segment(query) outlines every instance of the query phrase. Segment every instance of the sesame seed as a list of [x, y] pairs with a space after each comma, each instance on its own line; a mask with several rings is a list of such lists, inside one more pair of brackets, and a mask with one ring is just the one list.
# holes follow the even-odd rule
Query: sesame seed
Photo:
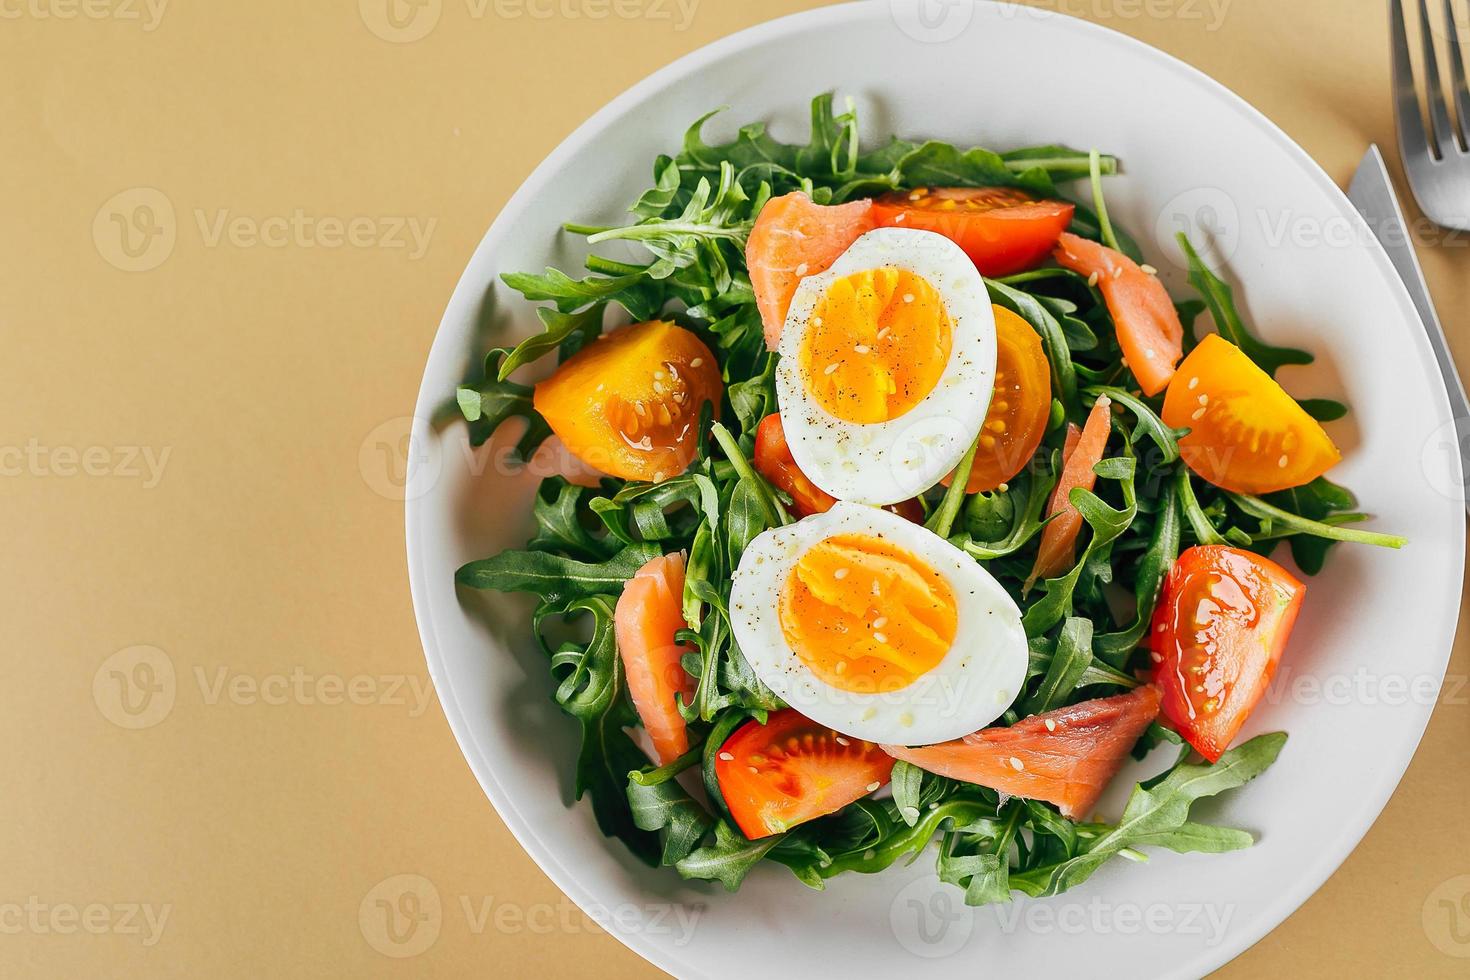
[[1152, 276], [1157, 275], [1158, 271], [1156, 268], [1149, 264], [1143, 264], [1140, 268], [1145, 273]]
[[660, 396], [665, 394], [667, 390], [665, 386], [661, 382], [655, 381], [653, 387], [654, 393]]
[[919, 810], [915, 807], [909, 806], [900, 808], [900, 813], [906, 821], [917, 821], [920, 814]]
[[733, 761], [734, 756], [731, 752], [719, 752], [718, 758], [722, 761]]
[[642, 417], [647, 415], [647, 410], [643, 402], [639, 401], [634, 403], [634, 407], [637, 414]]
[[835, 673], [840, 674], [845, 673], [848, 664], [844, 661], [839, 661], [834, 668]]
[[664, 380], [666, 376], [665, 372], [661, 370], [656, 370], [653, 375], [655, 380]]
[[839, 366], [837, 363], [833, 363], [824, 368], [824, 374], [829, 376], [834, 373], [835, 373]]
[[907, 216], [906, 213], [901, 213], [895, 217], [895, 224], [903, 223], [906, 219]]
[[850, 570], [846, 568], [839, 568], [834, 573], [834, 578], [838, 580], [844, 579], [850, 574]]
[[796, 267], [795, 272], [797, 276], [801, 277], [807, 274], [809, 267], [807, 263], [801, 263]]
[[1008, 492], [1009, 488], [1009, 484], [1004, 482], [998, 485], [997, 490], [1003, 493]]
[[662, 482], [665, 478], [666, 474], [662, 471], [656, 471], [653, 476], [653, 483]]
[[1279, 468], [1285, 468], [1288, 464], [1289, 460], [1287, 455], [1284, 454], [1278, 458], [1277, 464]]
[[1057, 727], [1056, 722], [1052, 719], [1045, 719], [1045, 726], [1049, 732], [1055, 732]]
[[759, 770], [754, 766], [749, 766], [748, 769], [752, 774], [759, 774]]
[[1121, 278], [1124, 269], [1120, 266], [1113, 269], [1112, 274], [1112, 278], [1116, 280]]
[[1019, 772], [1024, 770], [1024, 763], [1019, 758], [1012, 756], [1009, 761], [1012, 768]]
[[814, 328], [821, 328], [823, 324], [823, 319], [820, 317], [813, 317], [811, 321], [811, 326]]
[[703, 357], [697, 357], [692, 359], [689, 366], [692, 368], [698, 368], [702, 366], [703, 362]]
[[1144, 351], [1145, 358], [1149, 360], [1153, 360], [1157, 357], [1155, 350], [1151, 348], [1149, 348]]
[[1203, 417], [1206, 413], [1206, 408], [1200, 408], [1191, 414], [1191, 420], [1197, 421]]
[[1094, 271], [1089, 277], [1087, 281], [1089, 287], [1095, 287], [1099, 281], [1100, 277], [1098, 272]]
[[1198, 397], [1198, 403], [1203, 406], [1209, 404], [1209, 398], [1208, 394], [1201, 393]]
[[868, 784], [867, 789], [868, 792], [873, 792], [877, 790], [881, 785], [881, 783], [876, 781]]
[[916, 297], [911, 293], [907, 293], [903, 295], [903, 300], [907, 305], [915, 302]]
[[1200, 378], [1196, 377], [1192, 377], [1189, 382], [1187, 386], [1189, 390], [1194, 390], [1198, 386]]
[[600, 393], [605, 390], [605, 384], [600, 384], [596, 387], [595, 391]]
[[875, 629], [881, 629], [889, 622], [887, 617], [880, 616], [873, 621], [872, 627]]
[[880, 341], [884, 340], [889, 334], [892, 328], [888, 327], [885, 327], [878, 332], [876, 339]]
[[1161, 663], [1163, 660], [1163, 655], [1156, 651], [1150, 653], [1151, 659], [1154, 663]]
[[880, 632], [875, 632], [873, 635], [875, 641], [882, 644], [887, 644], [887, 639], [886, 635]]
[[836, 736], [835, 740], [838, 745], [845, 747], [849, 746], [850, 744], [849, 740], [841, 736]]
[[871, 348], [866, 345], [859, 344], [854, 346], [854, 352], [860, 355], [866, 355], [871, 353]]

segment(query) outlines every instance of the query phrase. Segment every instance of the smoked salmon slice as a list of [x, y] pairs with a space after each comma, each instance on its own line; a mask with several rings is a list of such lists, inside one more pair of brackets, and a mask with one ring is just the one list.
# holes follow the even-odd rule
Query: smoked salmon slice
[[824, 272], [861, 236], [876, 227], [872, 201], [862, 200], [835, 206], [817, 205], [807, 194], [798, 191], [771, 200], [764, 205], [748, 238], [746, 252], [748, 272], [761, 316], [768, 349], [776, 350], [790, 303], [802, 278]]
[[1122, 253], [1096, 242], [1063, 232], [1053, 258], [1063, 267], [1089, 277], [1100, 289], [1114, 323], [1124, 360], [1146, 395], [1155, 395], [1166, 388], [1183, 356], [1183, 327], [1177, 311], [1163, 284], [1157, 277]]
[[1023, 719], [1011, 727], [985, 729], [955, 741], [915, 748], [882, 745], [883, 750], [893, 757], [948, 778], [984, 786], [1006, 794], [1056, 804], [1063, 815], [1074, 820], [1087, 816], [1143, 732], [1160, 712], [1160, 692], [1150, 684], [1123, 695], [1087, 701]]
[[684, 555], [677, 553], [653, 558], [626, 583], [613, 613], [616, 642], [636, 711], [651, 739], [660, 766], [685, 753], [689, 746], [686, 726], [674, 698], [680, 693], [687, 704], [695, 691], [694, 679], [682, 668], [681, 657], [692, 648], [675, 640], [677, 631], [686, 627], [682, 609], [685, 574]]
[[1075, 562], [1075, 545], [1084, 519], [1070, 501], [1071, 490], [1079, 488], [1092, 490], [1096, 482], [1094, 468], [1102, 458], [1110, 428], [1110, 399], [1102, 395], [1094, 405], [1083, 429], [1075, 436], [1076, 426], [1068, 426], [1062, 473], [1048, 506], [1048, 516], [1056, 515], [1044, 528], [1035, 565], [1024, 585], [1024, 590], [1028, 592], [1036, 580], [1054, 577], [1070, 569]]

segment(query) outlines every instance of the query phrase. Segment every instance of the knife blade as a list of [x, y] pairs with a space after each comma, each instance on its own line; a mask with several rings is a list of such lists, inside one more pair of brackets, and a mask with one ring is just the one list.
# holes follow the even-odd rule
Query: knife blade
[[1349, 185], [1348, 196], [1381, 244], [1406, 287], [1421, 318], [1448, 394], [1465, 478], [1470, 479], [1470, 400], [1456, 366], [1409, 234], [1401, 206], [1379, 147], [1372, 144]]

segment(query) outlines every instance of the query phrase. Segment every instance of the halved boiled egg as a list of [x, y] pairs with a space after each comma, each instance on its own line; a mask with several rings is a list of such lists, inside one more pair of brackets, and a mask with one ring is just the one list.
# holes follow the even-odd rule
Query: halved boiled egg
[[875, 505], [894, 504], [927, 490], [955, 468], [981, 429], [993, 390], [997, 351], [994, 315], [983, 279], [965, 253], [949, 239], [931, 232], [886, 227], [863, 235], [825, 272], [802, 280], [790, 305], [780, 341], [776, 385], [783, 425], [796, 463], [818, 487], [839, 499]]
[[951, 740], [981, 729], [999, 717], [1019, 695], [1027, 677], [1029, 654], [1019, 608], [1002, 586], [978, 563], [933, 532], [881, 509], [839, 501], [831, 510], [761, 534], [746, 548], [733, 578], [730, 618], [738, 646], [759, 678], [792, 707], [813, 720], [851, 737], [892, 744], [919, 745]]

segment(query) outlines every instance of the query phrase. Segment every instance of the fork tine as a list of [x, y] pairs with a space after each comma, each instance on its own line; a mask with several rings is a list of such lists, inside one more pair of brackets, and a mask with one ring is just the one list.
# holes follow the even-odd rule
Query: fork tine
[[1467, 77], [1459, 37], [1458, 25], [1455, 13], [1454, 0], [1445, 0], [1445, 18], [1450, 39], [1450, 55], [1452, 84], [1456, 106], [1461, 148], [1470, 153], [1470, 84], [1467, 84]]
[[1443, 89], [1431, 20], [1427, 0], [1419, 0], [1424, 66], [1429, 110], [1435, 146], [1440, 157], [1450, 155], [1457, 149]]
[[1403, 7], [1403, 0], [1389, 0], [1393, 46], [1392, 64], [1397, 122], [1401, 149], [1406, 165], [1413, 159], [1428, 155], [1429, 143], [1417, 94]]

